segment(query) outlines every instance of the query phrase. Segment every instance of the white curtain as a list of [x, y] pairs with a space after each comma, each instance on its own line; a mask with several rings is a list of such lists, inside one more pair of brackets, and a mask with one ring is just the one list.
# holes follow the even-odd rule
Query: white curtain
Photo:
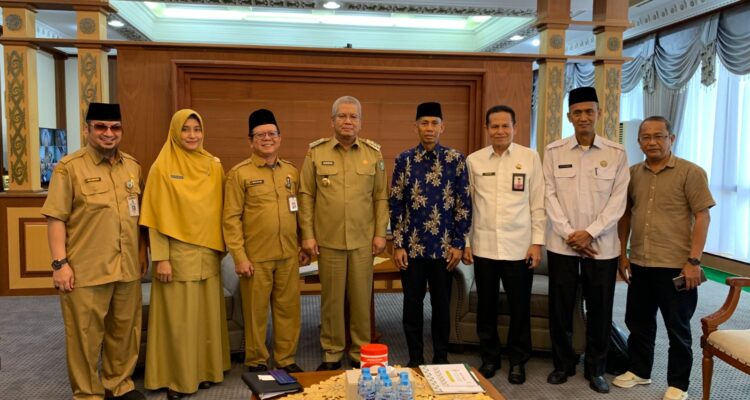
[[707, 87], [700, 84], [700, 71], [696, 72], [687, 87], [685, 112], [682, 122], [683, 132], [678, 135], [674, 150], [677, 155], [696, 163], [705, 169], [708, 175], [711, 192], [717, 204], [711, 211], [711, 220], [706, 251], [745, 261], [750, 261], [750, 75], [738, 76], [729, 72], [721, 63], [717, 63], [717, 82]]
[[637, 85], [634, 89], [626, 93], [622, 93], [620, 101], [620, 121], [628, 121], [636, 119], [644, 120], [644, 93], [641, 86]]

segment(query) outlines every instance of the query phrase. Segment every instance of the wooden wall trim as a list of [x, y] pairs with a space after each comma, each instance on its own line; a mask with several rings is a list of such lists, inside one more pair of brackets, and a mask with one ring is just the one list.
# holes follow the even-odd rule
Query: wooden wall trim
[[47, 225], [46, 218], [20, 218], [19, 221], [18, 233], [19, 237], [20, 267], [21, 268], [20, 273], [21, 278], [42, 277], [52, 277], [52, 271], [31, 271], [27, 270], [26, 250], [26, 225]]

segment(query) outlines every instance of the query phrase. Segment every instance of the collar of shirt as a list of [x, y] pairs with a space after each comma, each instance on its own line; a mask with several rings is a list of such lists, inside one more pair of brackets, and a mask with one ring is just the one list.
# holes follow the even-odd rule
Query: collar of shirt
[[415, 147], [415, 155], [417, 155], [424, 158], [425, 156], [436, 155], [443, 151], [443, 147], [438, 143], [436, 143], [436, 144], [432, 151], [427, 151], [424, 147], [421, 142]]
[[493, 146], [488, 146], [488, 158], [507, 156], [510, 156], [513, 152], [514, 147], [516, 146], [515, 143], [511, 142], [507, 149], [501, 154], [497, 154], [495, 151]]
[[[573, 150], [576, 146], [581, 147], [575, 135], [568, 137], [569, 141], [569, 149]], [[591, 147], [601, 148], [602, 146], [602, 140], [600, 136], [596, 134], [595, 133], [593, 142]]]
[[[93, 161], [95, 165], [100, 165], [99, 164], [106, 159], [95, 149], [91, 145], [86, 145], [86, 150]], [[115, 162], [121, 162], [122, 158], [119, 149], [115, 152]]]
[[[335, 149], [337, 147], [341, 147], [343, 150], [344, 146], [336, 139], [335, 134], [329, 142], [331, 147], [331, 149]], [[351, 148], [356, 148], [360, 147], [360, 142], [359, 137], [356, 137], [355, 140], [352, 145]]]
[[251, 156], [251, 160], [252, 164], [258, 167], [265, 167], [263, 166], [275, 167], [279, 165], [281, 163], [277, 155], [276, 160], [273, 166], [269, 166], [266, 161], [266, 160], [259, 156], [254, 153]]
[[[656, 174], [660, 173], [668, 168], [674, 168], [676, 163], [676, 161], [674, 153], [670, 152], [669, 158], [664, 168], [663, 167], [660, 171], [656, 172]], [[646, 169], [651, 172], [655, 172], [650, 168], [645, 160], [642, 163], [642, 168]]]

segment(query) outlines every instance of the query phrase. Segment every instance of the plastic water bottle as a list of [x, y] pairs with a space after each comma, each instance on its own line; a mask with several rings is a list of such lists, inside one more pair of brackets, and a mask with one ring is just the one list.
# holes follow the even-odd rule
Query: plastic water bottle
[[376, 394], [375, 400], [396, 400], [395, 394], [393, 390], [392, 383], [389, 377], [385, 375], [381, 382], [381, 385], [379, 390]]
[[375, 395], [373, 378], [372, 377], [369, 370], [365, 369], [361, 373], [360, 378], [358, 382], [358, 393], [359, 399], [364, 400], [374, 400]]
[[399, 374], [400, 379], [400, 383], [398, 389], [398, 400], [414, 400], [412, 386], [409, 380], [409, 373], [404, 371]]
[[384, 378], [388, 378], [389, 379], [386, 368], [382, 366], [378, 368], [378, 372], [377, 377], [374, 378], [373, 390], [377, 393], [380, 389]]

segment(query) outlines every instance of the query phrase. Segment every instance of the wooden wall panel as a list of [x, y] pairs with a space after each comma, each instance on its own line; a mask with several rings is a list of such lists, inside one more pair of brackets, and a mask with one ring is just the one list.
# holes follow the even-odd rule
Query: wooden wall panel
[[532, 75], [531, 60], [496, 55], [438, 54], [399, 52], [350, 52], [329, 50], [311, 51], [252, 48], [202, 49], [190, 46], [160, 47], [126, 47], [118, 49], [118, 96], [122, 105], [125, 130], [122, 147], [139, 159], [147, 171], [165, 141], [171, 115], [176, 109], [188, 106], [196, 109], [204, 116], [206, 127], [206, 148], [220, 157], [227, 169], [249, 155], [250, 148], [247, 142], [247, 116], [254, 108], [263, 107], [272, 109], [278, 118], [282, 132], [282, 156], [300, 165], [310, 140], [331, 135], [330, 108], [334, 98], [349, 94], [363, 101], [363, 129], [361, 135], [381, 143], [385, 158], [391, 160], [401, 151], [417, 144], [413, 123], [416, 104], [425, 101], [440, 101], [443, 105], [447, 128], [440, 142], [467, 153], [479, 149], [486, 141], [482, 128], [485, 108], [501, 103], [516, 107], [519, 121], [518, 143], [528, 144]]

